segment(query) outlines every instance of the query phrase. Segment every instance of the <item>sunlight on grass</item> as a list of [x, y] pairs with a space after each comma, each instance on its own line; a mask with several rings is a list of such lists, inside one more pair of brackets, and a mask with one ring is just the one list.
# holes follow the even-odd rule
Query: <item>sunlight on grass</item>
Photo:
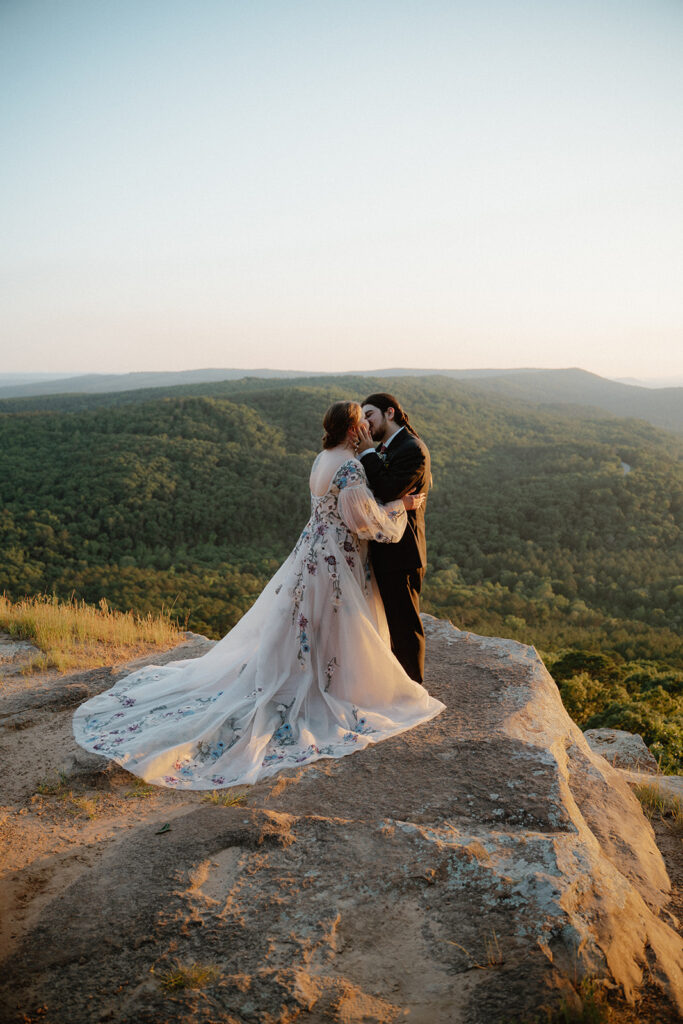
[[65, 791], [68, 780], [68, 778], [64, 771], [60, 770], [57, 777], [52, 779], [44, 779], [36, 785], [36, 793], [39, 795], [60, 795]]
[[151, 973], [155, 974], [159, 979], [162, 988], [169, 991], [185, 988], [199, 989], [215, 980], [220, 974], [218, 968], [212, 965], [203, 965], [195, 963], [187, 966], [178, 965], [177, 967], [157, 973], [152, 969]]
[[638, 798], [645, 814], [649, 818], [658, 817], [667, 821], [676, 832], [683, 833], [683, 802], [679, 797], [667, 793], [655, 784], [638, 784], [632, 790]]
[[12, 602], [3, 593], [0, 597], [0, 627], [13, 637], [31, 642], [43, 652], [32, 660], [23, 670], [25, 674], [53, 668], [61, 672], [123, 662], [157, 648], [171, 648], [184, 638], [170, 616], [170, 611], [164, 609], [160, 614], [141, 616], [129, 612], [123, 613], [111, 610], [103, 597], [96, 607], [74, 599], [66, 602], [46, 595]]
[[[85, 816], [91, 820], [103, 813], [102, 805], [102, 794], [97, 794], [90, 796], [83, 794], [74, 794], [73, 790], [68, 788], [69, 778], [61, 769], [57, 775], [49, 779], [42, 779], [36, 786], [35, 792], [30, 799], [31, 804], [40, 812], [46, 805], [46, 797], [55, 797], [69, 815]], [[47, 803], [47, 807], [56, 805]]]
[[103, 812], [100, 803], [100, 796], [95, 796], [91, 797], [83, 795], [76, 796], [70, 791], [66, 797], [67, 802], [66, 807], [69, 812], [75, 814], [82, 814], [91, 820], [97, 817]]
[[234, 793], [216, 790], [213, 790], [202, 797], [200, 802], [209, 802], [223, 806], [240, 806], [246, 804], [247, 800], [247, 796], [245, 791]]
[[29, 662], [22, 666], [21, 670], [21, 674], [27, 676], [35, 673], [47, 671], [50, 666], [48, 655], [41, 654], [33, 657]]
[[138, 798], [142, 799], [151, 797], [155, 792], [156, 787], [148, 785], [142, 779], [138, 778], [133, 782], [133, 788], [124, 793], [126, 798]]

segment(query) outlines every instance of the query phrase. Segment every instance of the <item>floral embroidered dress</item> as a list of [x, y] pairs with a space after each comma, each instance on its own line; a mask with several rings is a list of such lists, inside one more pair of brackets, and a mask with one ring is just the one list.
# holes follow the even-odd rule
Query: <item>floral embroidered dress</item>
[[311, 516], [290, 555], [236, 626], [203, 657], [147, 666], [117, 681], [112, 688], [85, 701], [73, 715], [75, 740], [85, 749], [105, 755], [148, 782], [173, 788], [199, 790], [251, 784], [286, 767], [309, 763], [321, 758], [338, 758], [433, 718], [445, 707], [409, 678], [390, 650], [386, 618], [367, 560], [367, 539], [391, 543], [401, 539], [407, 519], [401, 500], [379, 506], [368, 489], [363, 466], [351, 457], [338, 468], [324, 496], [311, 495]]

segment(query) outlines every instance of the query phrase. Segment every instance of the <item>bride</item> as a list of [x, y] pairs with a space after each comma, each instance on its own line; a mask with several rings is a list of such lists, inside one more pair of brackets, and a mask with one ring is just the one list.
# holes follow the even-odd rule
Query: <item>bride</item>
[[379, 506], [369, 491], [364, 469], [354, 455], [356, 432], [363, 416], [358, 403], [337, 401], [324, 416], [323, 450], [315, 459], [310, 475], [311, 516], [289, 556], [238, 624], [203, 657], [173, 661], [162, 666], [148, 665], [118, 680], [111, 689], [85, 701], [73, 716], [74, 737], [83, 748], [109, 757], [149, 783], [180, 789], [201, 790], [253, 783], [284, 768], [326, 758], [339, 758], [437, 716], [446, 707], [409, 678], [390, 650], [386, 618], [367, 559], [367, 541], [397, 542], [405, 530], [408, 509], [418, 507], [425, 495], [411, 495]]

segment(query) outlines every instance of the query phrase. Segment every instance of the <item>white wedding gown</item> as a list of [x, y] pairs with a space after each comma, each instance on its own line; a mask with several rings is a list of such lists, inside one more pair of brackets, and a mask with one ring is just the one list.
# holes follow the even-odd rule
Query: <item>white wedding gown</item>
[[436, 717], [445, 708], [407, 675], [390, 650], [386, 618], [367, 561], [367, 540], [398, 541], [408, 519], [401, 501], [378, 506], [369, 490], [363, 466], [351, 457], [338, 467], [324, 496], [311, 495], [312, 514], [290, 555], [237, 625], [204, 656], [144, 667], [118, 680], [112, 688], [85, 701], [73, 715], [75, 740], [85, 749], [107, 756], [149, 783], [180, 789], [203, 790], [253, 783], [284, 768], [313, 762], [320, 758], [338, 758]]

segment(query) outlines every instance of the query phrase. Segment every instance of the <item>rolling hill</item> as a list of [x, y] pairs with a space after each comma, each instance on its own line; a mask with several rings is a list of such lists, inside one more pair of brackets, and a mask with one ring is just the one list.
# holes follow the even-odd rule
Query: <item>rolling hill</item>
[[[466, 387], [544, 407], [562, 405], [575, 408], [575, 415], [606, 413], [614, 416], [637, 418], [683, 436], [683, 388], [678, 387], [654, 389], [613, 381], [577, 368], [555, 370], [530, 369], [524, 370], [412, 370], [390, 369], [346, 376], [361, 379], [365, 376], [383, 380], [442, 376], [461, 381]], [[16, 385], [0, 384], [0, 399], [37, 399], [41, 396], [77, 396], [113, 394], [162, 388], [180, 388], [255, 378], [267, 380], [304, 379], [329, 380], [338, 379], [334, 374], [318, 374], [313, 379], [295, 371], [263, 370], [206, 369], [189, 371], [106, 375], [84, 375], [66, 379], [28, 382]], [[0, 401], [0, 407], [10, 411], [12, 407]], [[23, 408], [40, 407], [30, 402]]]

